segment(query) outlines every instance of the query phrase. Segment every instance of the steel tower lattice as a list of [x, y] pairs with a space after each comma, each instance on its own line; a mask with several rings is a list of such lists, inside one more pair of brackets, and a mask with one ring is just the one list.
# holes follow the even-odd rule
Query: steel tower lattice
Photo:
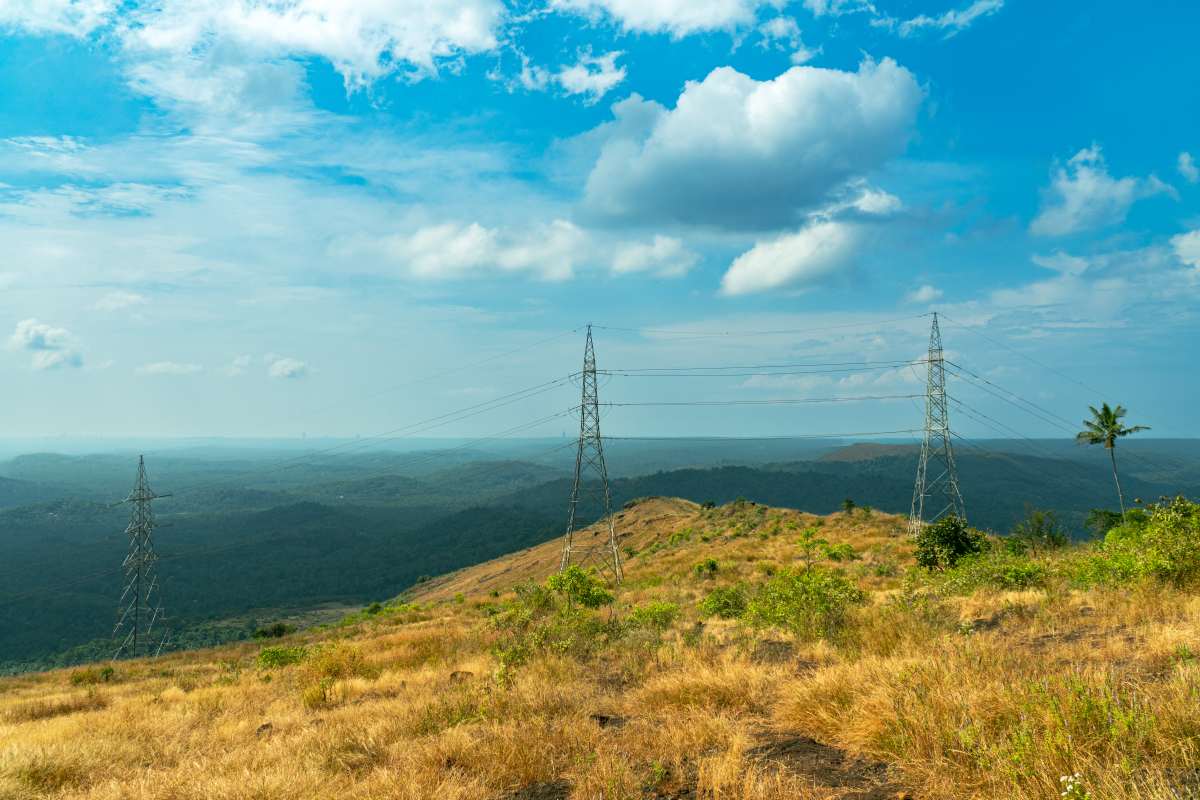
[[[587, 325], [583, 370], [581, 374], [582, 395], [580, 410], [581, 420], [573, 484], [568, 513], [568, 520], [559, 569], [564, 570], [573, 564], [583, 567], [594, 567], [614, 583], [622, 581], [623, 573], [612, 511], [610, 489], [601, 434], [596, 365], [591, 325]], [[602, 511], [601, 524], [585, 535], [578, 529], [580, 513], [593, 510]]]
[[167, 641], [161, 599], [161, 588], [155, 567], [158, 558], [154, 548], [153, 534], [156, 524], [151, 503], [157, 498], [171, 496], [154, 494], [149, 485], [143, 456], [139, 456], [139, 463], [135, 487], [123, 502], [131, 505], [131, 518], [126, 530], [129, 540], [129, 551], [123, 563], [125, 581], [113, 635], [117, 647], [113, 658], [131, 658], [158, 655]]
[[965, 520], [965, 509], [958, 481], [953, 451], [949, 415], [942, 340], [936, 311], [933, 316], [927, 361], [927, 385], [924, 434], [917, 471], [909, 523], [910, 529], [915, 535], [924, 524], [934, 522], [951, 513]]

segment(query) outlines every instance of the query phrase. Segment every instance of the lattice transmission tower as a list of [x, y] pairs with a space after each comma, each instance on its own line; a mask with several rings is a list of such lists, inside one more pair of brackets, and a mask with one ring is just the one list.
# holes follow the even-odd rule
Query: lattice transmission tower
[[113, 634], [117, 647], [113, 658], [131, 658], [158, 655], [167, 641], [161, 599], [161, 588], [155, 567], [158, 558], [154, 550], [153, 533], [156, 525], [151, 503], [158, 498], [171, 496], [155, 494], [149, 486], [144, 460], [140, 455], [135, 487], [123, 502], [131, 505], [131, 518], [126, 530], [129, 540], [129, 551], [123, 563], [125, 581]]
[[[573, 486], [569, 506], [568, 521], [559, 569], [564, 570], [573, 564], [585, 567], [593, 566], [615, 584], [622, 580], [623, 572], [611, 504], [611, 496], [601, 435], [596, 365], [591, 324], [587, 328], [582, 379], [581, 419]], [[602, 510], [601, 524], [585, 535], [578, 529], [581, 505], [585, 511]]]
[[924, 434], [917, 472], [909, 524], [911, 531], [915, 534], [927, 523], [931, 523], [949, 514], [953, 514], [965, 520], [965, 509], [959, 486], [952, 445], [942, 342], [937, 314], [934, 312], [927, 359], [927, 385]]

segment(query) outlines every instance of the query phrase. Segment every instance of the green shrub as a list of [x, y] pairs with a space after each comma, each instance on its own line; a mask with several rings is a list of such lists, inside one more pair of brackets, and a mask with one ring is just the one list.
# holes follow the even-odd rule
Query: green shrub
[[735, 619], [741, 617], [746, 610], [747, 604], [747, 597], [744, 589], [740, 586], [716, 588], [701, 602], [700, 609], [707, 616], [715, 616], [725, 619]]
[[87, 667], [74, 670], [70, 673], [69, 680], [72, 685], [93, 685], [112, 682], [116, 681], [116, 671], [110, 664], [99, 668], [93, 667]]
[[586, 572], [576, 564], [552, 576], [546, 581], [546, 588], [566, 599], [569, 604], [578, 604], [586, 608], [595, 609], [613, 602], [614, 596], [595, 575], [594, 572]]
[[825, 557], [835, 562], [850, 561], [858, 561], [861, 557], [851, 544], [844, 542], [843, 543], [827, 545], [824, 549]]
[[955, 567], [945, 572], [945, 587], [953, 591], [968, 592], [981, 588], [990, 588], [1004, 590], [1018, 590], [1044, 586], [1051, 573], [1045, 563], [1007, 550], [992, 550], [985, 553], [963, 558]]
[[712, 578], [719, 570], [719, 564], [714, 558], [708, 558], [694, 564], [693, 571], [696, 576], [702, 578]]
[[784, 570], [759, 588], [748, 601], [745, 618], [753, 625], [783, 628], [804, 639], [830, 638], [841, 631], [851, 607], [865, 603], [865, 593], [839, 572], [818, 567], [811, 567], [803, 570]]
[[296, 627], [292, 625], [279, 621], [267, 626], [263, 626], [256, 629], [253, 634], [254, 638], [258, 639], [275, 638], [281, 638], [296, 631]]
[[379, 676], [380, 670], [368, 662], [359, 648], [344, 642], [321, 645], [313, 650], [308, 656], [305, 670], [318, 678], [327, 678], [333, 680], [340, 680], [354, 677], [375, 678]]
[[278, 668], [296, 664], [304, 660], [308, 654], [308, 649], [303, 646], [270, 646], [262, 648], [257, 657], [257, 664], [259, 668], [264, 669]]
[[961, 558], [983, 552], [989, 547], [989, 542], [984, 534], [967, 526], [965, 521], [956, 515], [950, 514], [931, 524], [924, 526], [916, 536], [916, 560], [919, 565], [930, 570], [941, 570], [952, 568]]
[[678, 616], [680, 608], [677, 604], [665, 601], [654, 601], [634, 607], [629, 613], [628, 618], [631, 625], [638, 627], [664, 631], [670, 627]]
[[1126, 515], [1126, 522], [1109, 530], [1094, 557], [1083, 562], [1080, 577], [1086, 582], [1117, 583], [1148, 579], [1180, 586], [1196, 584], [1200, 579], [1200, 505], [1180, 496], [1148, 507], [1145, 512], [1133, 511]]
[[491, 623], [501, 634], [491, 651], [499, 663], [499, 678], [506, 681], [513, 670], [524, 664], [537, 653], [550, 652], [581, 658], [586, 657], [621, 637], [622, 625], [615, 619], [603, 619], [593, 610], [613, 602], [613, 597], [594, 576], [576, 567], [550, 577], [544, 584], [527, 583], [515, 587], [515, 598], [496, 607], [490, 615]]
[[1097, 537], [1104, 537], [1112, 529], [1123, 523], [1121, 512], [1104, 509], [1092, 509], [1086, 518], [1084, 524], [1085, 528]]
[[1055, 512], [1030, 509], [1023, 520], [1017, 523], [1010, 535], [1004, 541], [1006, 549], [1014, 555], [1036, 554], [1063, 548], [1069, 541], [1069, 537], [1059, 525]]

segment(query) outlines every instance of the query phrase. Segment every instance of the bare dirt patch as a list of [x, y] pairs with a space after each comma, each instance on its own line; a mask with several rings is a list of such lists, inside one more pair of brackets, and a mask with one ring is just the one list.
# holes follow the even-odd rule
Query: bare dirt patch
[[893, 780], [888, 764], [855, 757], [838, 748], [827, 745], [805, 736], [783, 736], [773, 737], [747, 752], [747, 757], [809, 779], [817, 786], [845, 791], [838, 796], [844, 800], [894, 800], [913, 797], [903, 786]]

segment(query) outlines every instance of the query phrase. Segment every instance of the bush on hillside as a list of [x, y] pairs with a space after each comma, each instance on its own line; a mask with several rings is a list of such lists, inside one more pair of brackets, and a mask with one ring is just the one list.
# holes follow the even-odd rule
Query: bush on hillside
[[652, 601], [645, 604], [634, 607], [628, 615], [628, 621], [633, 627], [653, 629], [661, 632], [667, 630], [679, 615], [679, 608], [677, 604], [666, 601]]
[[709, 593], [707, 597], [701, 602], [700, 607], [705, 616], [715, 616], [725, 619], [735, 619], [741, 617], [747, 607], [747, 597], [744, 589], [740, 586], [718, 588]]
[[115, 670], [110, 664], [102, 667], [86, 667], [72, 671], [69, 676], [69, 680], [72, 685], [84, 685], [88, 686], [116, 681], [117, 677]]
[[996, 549], [961, 559], [955, 567], [944, 572], [941, 585], [949, 591], [965, 593], [984, 588], [1003, 590], [1019, 590], [1045, 586], [1051, 574], [1046, 563], [1006, 549]]
[[272, 646], [262, 648], [257, 657], [257, 664], [260, 669], [267, 669], [278, 668], [300, 663], [308, 654], [308, 649], [303, 646]]
[[261, 626], [254, 631], [253, 637], [257, 639], [276, 638], [281, 638], [296, 631], [296, 627], [281, 621], [265, 626]]
[[984, 534], [967, 526], [966, 521], [956, 515], [950, 514], [922, 528], [916, 538], [916, 562], [927, 569], [939, 571], [954, 567], [962, 558], [984, 552], [990, 545]]
[[801, 570], [782, 570], [760, 587], [748, 601], [745, 617], [751, 624], [787, 629], [802, 639], [830, 638], [840, 632], [852, 607], [863, 604], [866, 598], [864, 592], [839, 572], [818, 567], [811, 567]]
[[361, 649], [346, 642], [339, 642], [331, 644], [324, 644], [314, 649], [308, 657], [305, 669], [314, 679], [342, 680], [357, 677], [373, 679], [379, 677], [380, 669], [369, 663]]
[[1069, 537], [1063, 528], [1059, 525], [1056, 514], [1052, 511], [1045, 511], [1031, 508], [1024, 519], [1017, 523], [1010, 535], [1004, 541], [1006, 549], [1014, 555], [1036, 555], [1052, 550], [1062, 549], [1069, 541]]
[[[542, 585], [530, 582], [515, 587], [514, 599], [489, 609], [490, 621], [500, 634], [491, 651], [499, 663], [498, 678], [503, 681], [510, 678], [512, 671], [539, 653], [550, 652], [583, 659], [590, 656], [619, 639], [624, 631], [621, 623], [611, 615], [606, 619], [597, 613], [598, 609], [613, 602], [613, 594], [593, 575], [575, 566], [548, 578]], [[662, 609], [643, 611], [643, 622], [661, 621], [665, 613]]]
[[614, 596], [597, 577], [593, 571], [585, 571], [577, 565], [572, 565], [565, 570], [551, 576], [546, 582], [546, 588], [564, 598], [568, 604], [577, 604], [589, 609], [595, 609], [613, 602]]
[[[1097, 537], [1104, 537], [1112, 529], [1123, 523], [1121, 512], [1104, 509], [1092, 509], [1086, 518], [1084, 524], [1085, 528]], [[1142, 514], [1140, 508], [1137, 513]]]
[[1124, 523], [1109, 530], [1095, 557], [1084, 562], [1079, 577], [1086, 583], [1117, 583], [1148, 579], [1175, 585], [1189, 585], [1200, 582], [1200, 505], [1180, 496], [1128, 514]]

